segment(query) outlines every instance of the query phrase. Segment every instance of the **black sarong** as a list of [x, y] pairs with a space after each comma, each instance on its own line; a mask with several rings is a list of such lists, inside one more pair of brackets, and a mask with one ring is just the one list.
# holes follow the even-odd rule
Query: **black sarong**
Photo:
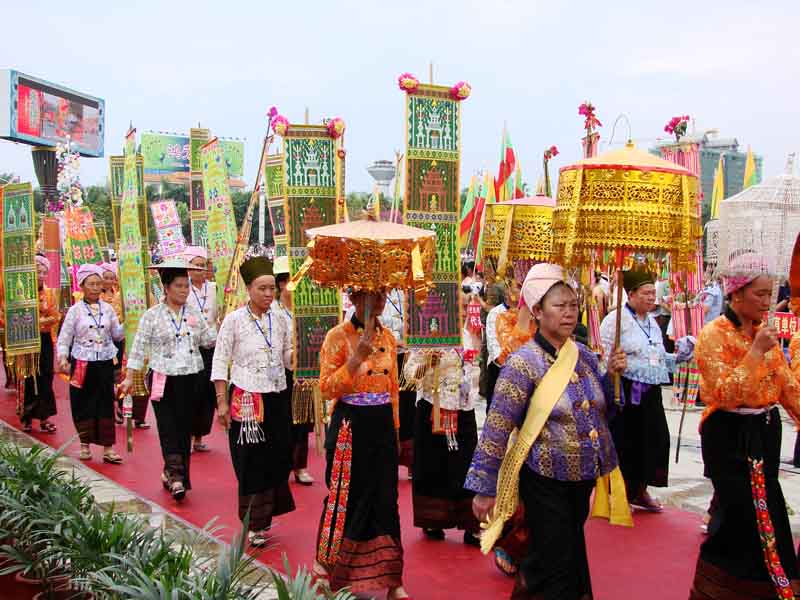
[[480, 533], [479, 524], [472, 511], [473, 492], [464, 489], [464, 483], [477, 442], [477, 428], [474, 410], [458, 412], [457, 450], [449, 450], [446, 435], [432, 433], [432, 418], [433, 407], [428, 401], [421, 401], [416, 408], [414, 448], [413, 506], [415, 527], [434, 529], [459, 528], [474, 534]]
[[[313, 430], [313, 423], [294, 423], [293, 415], [290, 415], [291, 423], [290, 437], [291, 455], [291, 469], [298, 470], [307, 468], [309, 443], [308, 440], [309, 433]], [[293, 396], [294, 384], [293, 370], [285, 369], [287, 387], [285, 392], [291, 406]]]
[[589, 502], [595, 481], [561, 481], [541, 476], [534, 472], [525, 464], [520, 471], [520, 496], [524, 505], [525, 517], [529, 530], [536, 533], [530, 536], [529, 550], [521, 563], [511, 600], [591, 600], [592, 592], [584, 533], [584, 525], [589, 513]]
[[663, 487], [668, 486], [668, 472], [670, 441], [669, 430], [662, 402], [661, 386], [653, 385], [642, 395], [640, 405], [632, 405], [631, 400], [631, 381], [623, 377], [622, 382], [625, 399], [625, 406], [610, 423], [609, 427], [618, 454], [621, 471], [626, 483], [631, 501], [648, 486]]
[[[69, 387], [72, 418], [82, 444], [94, 444], [108, 447], [115, 444], [114, 400], [114, 367], [112, 359], [103, 361], [88, 361], [84, 381], [81, 388], [77, 388], [71, 385]], [[74, 371], [76, 360], [71, 358], [71, 373]]]
[[199, 373], [198, 392], [194, 402], [192, 420], [192, 437], [202, 437], [210, 434], [211, 432], [216, 406], [216, 393], [214, 385], [210, 378], [214, 351], [214, 348], [202, 348], [201, 346], [200, 351], [203, 361], [204, 369]]
[[155, 415], [164, 464], [164, 472], [170, 486], [175, 482], [181, 482], [186, 490], [191, 489], [190, 473], [191, 433], [192, 416], [198, 393], [199, 373], [189, 375], [167, 376], [162, 399], [152, 402]]
[[[326, 437], [326, 483], [330, 489], [335, 450], [343, 420], [349, 421], [352, 434], [352, 459], [350, 465], [349, 491], [343, 528], [343, 539], [337, 560], [332, 564], [321, 561], [328, 570], [332, 589], [336, 590], [346, 586], [354, 593], [378, 589], [396, 588], [402, 585], [403, 558], [398, 503], [398, 448], [391, 404], [376, 406], [353, 406], [338, 401], [335, 407]], [[336, 513], [328, 530], [325, 526], [325, 498], [318, 539], [319, 548], [324, 535], [332, 541], [340, 513]]]
[[253, 444], [239, 441], [241, 422], [232, 421], [228, 436], [232, 462], [238, 482], [238, 513], [241, 521], [250, 510], [250, 531], [262, 531], [270, 528], [273, 517], [293, 511], [295, 506], [288, 482], [291, 465], [290, 434], [291, 416], [291, 402], [285, 391], [278, 393], [262, 394], [264, 409], [264, 420], [260, 425], [267, 440]]
[[778, 478], [781, 442], [781, 422], [778, 408], [773, 408], [770, 412], [757, 415], [744, 415], [721, 411], [714, 412], [703, 422], [701, 430], [702, 450], [706, 475], [712, 479], [716, 501], [716, 508], [708, 536], [701, 546], [691, 596], [691, 600], [744, 599], [773, 599], [777, 597], [776, 589], [769, 576], [757, 524], [757, 519], [751, 486], [749, 458], [762, 458], [766, 493], [766, 504], [774, 532], [776, 549], [785, 573], [797, 593], [800, 589], [797, 561], [785, 501]]
[[54, 355], [52, 338], [50, 332], [41, 333], [41, 346], [39, 358], [39, 373], [34, 377], [25, 378], [23, 410], [21, 417], [21, 422], [29, 424], [33, 418], [43, 421], [57, 414], [56, 400], [53, 390], [54, 362]]

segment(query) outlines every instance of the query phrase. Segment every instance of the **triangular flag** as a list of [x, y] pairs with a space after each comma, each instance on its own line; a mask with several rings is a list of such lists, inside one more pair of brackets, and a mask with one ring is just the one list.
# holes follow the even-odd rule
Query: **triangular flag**
[[743, 188], [747, 188], [758, 183], [757, 179], [756, 166], [752, 149], [748, 146], [743, 183]]
[[711, 219], [717, 219], [719, 215], [720, 204], [724, 198], [724, 177], [723, 154], [720, 154], [718, 165], [714, 176], [712, 196], [711, 211]]

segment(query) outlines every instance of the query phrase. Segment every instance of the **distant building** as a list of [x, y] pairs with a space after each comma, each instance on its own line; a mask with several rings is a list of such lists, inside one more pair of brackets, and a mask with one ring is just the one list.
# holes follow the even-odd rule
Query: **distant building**
[[[698, 143], [700, 148], [701, 187], [703, 194], [703, 209], [704, 218], [708, 213], [712, 196], [714, 176], [719, 162], [720, 155], [723, 154], [725, 199], [742, 191], [747, 152], [747, 148], [741, 149], [736, 138], [720, 138], [717, 130], [710, 130], [701, 135], [687, 136], [681, 139], [681, 143]], [[754, 153], [757, 181], [762, 181], [762, 174], [763, 156]], [[660, 147], [674, 145], [673, 141], [664, 140], [650, 151], [654, 154], [660, 156]]]

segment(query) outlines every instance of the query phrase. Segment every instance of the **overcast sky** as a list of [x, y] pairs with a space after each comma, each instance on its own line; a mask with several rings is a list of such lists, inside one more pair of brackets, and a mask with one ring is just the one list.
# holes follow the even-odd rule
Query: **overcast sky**
[[[479, 168], [497, 169], [501, 131], [506, 121], [526, 179], [533, 185], [540, 174], [542, 150], [555, 143], [561, 152], [553, 164], [557, 168], [579, 158], [582, 123], [576, 109], [585, 98], [596, 104], [603, 139], [608, 142], [615, 117], [624, 112], [630, 119], [633, 137], [645, 148], [664, 135], [663, 126], [673, 115], [688, 114], [695, 119], [697, 131], [713, 128], [764, 155], [766, 177], [782, 171], [787, 153], [800, 149], [798, 97], [800, 90], [800, 1], [770, 0], [761, 4], [734, 0], [655, 3], [646, 1], [569, 2], [528, 0], [357, 2], [297, 0], [228, 1], [50, 2], [14, 2], [0, 39], [0, 68], [11, 68], [103, 98], [106, 102], [106, 159], [82, 159], [83, 184], [104, 182], [108, 171], [107, 156], [121, 153], [123, 137], [130, 121], [140, 130], [186, 132], [199, 122], [217, 135], [246, 138], [245, 180], [254, 182], [267, 109], [274, 104], [290, 121], [299, 122], [308, 106], [312, 124], [336, 115], [346, 120], [347, 191], [369, 191], [373, 185], [365, 169], [375, 159], [390, 159], [403, 145], [404, 98], [395, 81], [406, 70], [427, 81], [429, 63], [433, 60], [435, 83], [450, 85], [462, 79], [472, 84], [473, 94], [462, 106], [462, 186]], [[0, 140], [0, 172], [11, 171], [35, 182], [29, 147]], [[614, 141], [624, 141], [628, 127], [622, 126]]]

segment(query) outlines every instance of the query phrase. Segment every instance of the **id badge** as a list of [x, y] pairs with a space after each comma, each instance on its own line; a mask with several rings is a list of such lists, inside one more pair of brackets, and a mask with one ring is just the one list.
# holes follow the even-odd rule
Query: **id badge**
[[651, 345], [649, 353], [649, 365], [652, 367], [658, 367], [660, 364], [660, 356], [659, 347]]

